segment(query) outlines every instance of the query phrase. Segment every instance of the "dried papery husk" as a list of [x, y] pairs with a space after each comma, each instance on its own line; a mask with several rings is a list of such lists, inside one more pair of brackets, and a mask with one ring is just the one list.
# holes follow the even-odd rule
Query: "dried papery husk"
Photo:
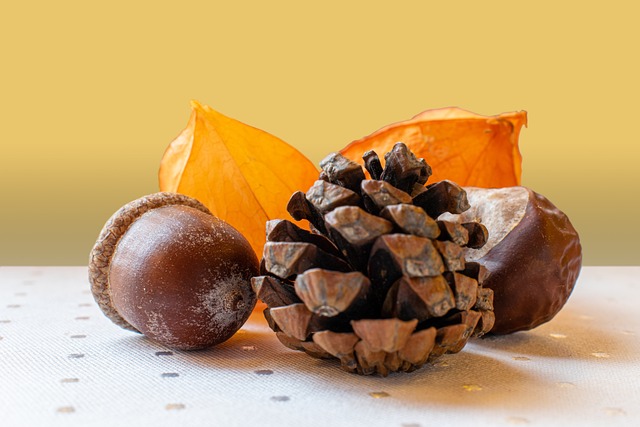
[[511, 112], [490, 116], [485, 116], [454, 107], [423, 111], [411, 119], [386, 126], [367, 136], [352, 142], [340, 151], [342, 155], [363, 165], [362, 153], [372, 150], [382, 153], [390, 152], [397, 141], [403, 141], [417, 158], [424, 158], [432, 168], [431, 182], [447, 179], [455, 182], [462, 186], [493, 187], [502, 187], [520, 185], [522, 157], [518, 145], [519, 136], [522, 126], [527, 126], [527, 115], [525, 111]]
[[[265, 242], [264, 225], [267, 220], [279, 218], [289, 218], [286, 205], [291, 193], [302, 188], [308, 188], [317, 178], [318, 170], [303, 154], [277, 137], [224, 115], [205, 105], [192, 101], [192, 112], [187, 127], [167, 148], [161, 161], [159, 172], [159, 185], [161, 190], [182, 193], [198, 199], [217, 217], [229, 223], [246, 237], [257, 254], [261, 254]], [[274, 165], [290, 165], [284, 168]]]

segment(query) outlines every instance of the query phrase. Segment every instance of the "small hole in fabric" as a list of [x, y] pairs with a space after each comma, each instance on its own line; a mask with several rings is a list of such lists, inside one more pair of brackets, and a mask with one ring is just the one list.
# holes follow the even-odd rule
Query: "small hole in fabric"
[[570, 389], [576, 388], [576, 385], [570, 382], [561, 382], [557, 383], [557, 386], [561, 388]]
[[274, 374], [273, 373], [273, 371], [268, 369], [264, 369], [262, 370], [257, 370], [254, 372], [258, 375], [265, 376]]
[[376, 399], [390, 397], [390, 394], [384, 391], [377, 391], [373, 392], [370, 392], [369, 395], [374, 398]]
[[162, 373], [161, 376], [163, 378], [172, 378], [179, 377], [179, 374], [177, 373], [170, 372], [166, 373]]
[[184, 404], [180, 403], [170, 403], [165, 406], [165, 409], [170, 411], [175, 410], [182, 410], [186, 408], [186, 407]]
[[290, 398], [291, 397], [282, 395], [283, 396], [272, 396], [271, 399], [272, 401], [281, 402], [285, 402], [290, 400]]
[[510, 424], [515, 425], [525, 425], [530, 423], [531, 422], [527, 419], [523, 417], [519, 417], [516, 416], [512, 417], [507, 418], [507, 422]]
[[72, 353], [71, 355], [70, 353], [68, 357], [71, 359], [77, 359], [85, 357], [85, 354], [79, 353]]

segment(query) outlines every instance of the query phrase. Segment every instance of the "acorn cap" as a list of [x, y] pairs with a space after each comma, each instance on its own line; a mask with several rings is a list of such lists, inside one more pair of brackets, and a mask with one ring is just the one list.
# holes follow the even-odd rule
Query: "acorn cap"
[[116, 309], [111, 298], [109, 279], [111, 261], [120, 240], [136, 220], [146, 213], [157, 208], [173, 205], [180, 205], [193, 208], [207, 214], [212, 215], [210, 211], [200, 202], [195, 199], [181, 194], [168, 192], [159, 192], [139, 198], [125, 205], [112, 215], [104, 226], [90, 254], [88, 268], [88, 274], [92, 293], [95, 300], [105, 315], [118, 326], [131, 331], [140, 332], [120, 315]]

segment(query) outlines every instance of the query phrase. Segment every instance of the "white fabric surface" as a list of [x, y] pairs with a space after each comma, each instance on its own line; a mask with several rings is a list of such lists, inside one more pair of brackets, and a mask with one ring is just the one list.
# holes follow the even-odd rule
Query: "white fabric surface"
[[90, 294], [85, 267], [0, 267], [0, 426], [246, 426], [383, 426], [387, 427], [555, 425], [562, 426], [585, 425], [640, 426], [640, 321], [637, 310], [640, 297], [640, 267], [585, 267], [569, 303], [555, 319], [533, 331], [472, 341], [460, 354], [443, 356], [436, 365], [408, 374], [393, 374], [386, 378], [358, 376], [341, 371], [337, 363], [317, 360], [283, 347], [264, 323], [261, 313], [256, 313], [237, 335], [217, 348], [196, 352], [171, 352], [139, 335], [118, 328], [102, 315]]

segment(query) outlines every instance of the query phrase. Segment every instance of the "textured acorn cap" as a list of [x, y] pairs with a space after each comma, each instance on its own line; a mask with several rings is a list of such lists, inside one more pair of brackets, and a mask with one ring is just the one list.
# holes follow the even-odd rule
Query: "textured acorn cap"
[[181, 194], [166, 192], [159, 192], [142, 197], [125, 205], [112, 215], [104, 226], [90, 254], [88, 268], [89, 281], [94, 299], [106, 316], [116, 324], [125, 329], [140, 332], [122, 317], [115, 308], [111, 296], [109, 281], [109, 276], [112, 258], [119, 242], [136, 220], [149, 211], [162, 207], [173, 205], [178, 205], [190, 207], [210, 215], [212, 214], [204, 205], [195, 199]]

